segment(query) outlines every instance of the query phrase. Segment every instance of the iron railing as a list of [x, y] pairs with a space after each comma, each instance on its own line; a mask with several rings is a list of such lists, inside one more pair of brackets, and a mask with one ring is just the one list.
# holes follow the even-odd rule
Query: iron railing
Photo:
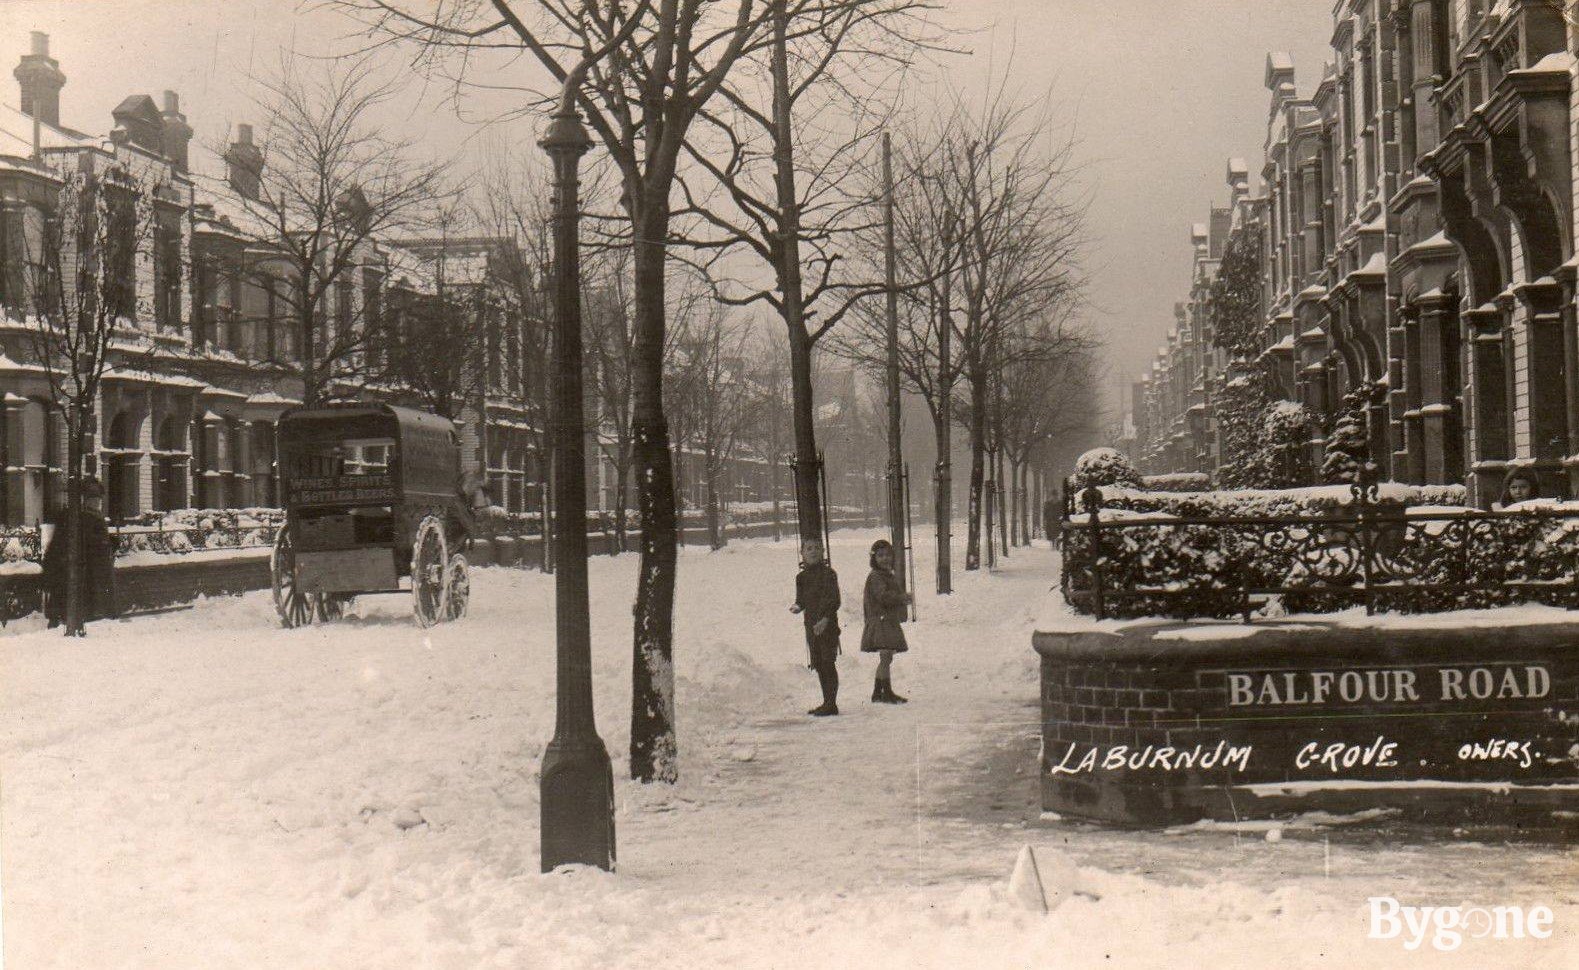
[[1408, 511], [1402, 504], [1381, 501], [1375, 481], [1350, 486], [1351, 502], [1328, 513], [1304, 516], [1185, 516], [1106, 507], [1102, 490], [1094, 487], [1066, 493], [1062, 590], [1071, 605], [1098, 618], [1151, 615], [1177, 617], [1240, 617], [1247, 623], [1273, 597], [1280, 597], [1285, 612], [1325, 612], [1363, 604], [1367, 611], [1423, 612], [1533, 602], [1579, 609], [1579, 507], [1548, 505], [1493, 512], [1476, 510]]

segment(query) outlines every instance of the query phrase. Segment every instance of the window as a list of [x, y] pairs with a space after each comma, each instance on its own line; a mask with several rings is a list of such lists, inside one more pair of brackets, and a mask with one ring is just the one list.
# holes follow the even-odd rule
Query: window
[[154, 245], [155, 319], [156, 326], [161, 329], [179, 329], [180, 323], [182, 273], [181, 268], [181, 237], [179, 229], [161, 225], [155, 230]]
[[367, 354], [370, 365], [381, 367], [386, 363], [391, 337], [385, 328], [382, 293], [382, 277], [375, 273], [365, 272], [362, 281], [362, 293], [364, 324], [367, 337]]
[[129, 190], [111, 187], [107, 189], [107, 223], [105, 227], [103, 263], [107, 278], [104, 285], [109, 308], [114, 315], [134, 321], [137, 316], [136, 291], [136, 196]]
[[216, 304], [217, 290], [215, 278], [216, 274], [213, 260], [208, 258], [194, 261], [193, 276], [194, 297], [193, 302], [191, 340], [194, 349], [203, 349], [208, 343], [216, 315]]
[[263, 325], [259, 337], [259, 355], [268, 361], [277, 359], [279, 347], [277, 338], [276, 321], [280, 315], [281, 303], [278, 287], [278, 281], [271, 277], [267, 279], [264, 285], [265, 300]]

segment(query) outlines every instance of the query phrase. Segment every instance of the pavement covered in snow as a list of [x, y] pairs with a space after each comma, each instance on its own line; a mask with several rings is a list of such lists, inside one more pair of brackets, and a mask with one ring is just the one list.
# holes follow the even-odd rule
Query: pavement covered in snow
[[[30, 626], [0, 639], [0, 921], [6, 970], [100, 967], [565, 967], [1136, 967], [1570, 966], [1579, 941], [1579, 853], [1565, 846], [1364, 826], [1201, 826], [1173, 832], [1123, 832], [1041, 819], [1036, 805], [1037, 683], [1030, 634], [1039, 618], [1057, 613], [1057, 558], [1043, 548], [1018, 551], [993, 575], [957, 573], [953, 597], [922, 595], [910, 653], [896, 661], [895, 687], [913, 699], [903, 708], [869, 704], [873, 660], [856, 652], [867, 533], [835, 533], [834, 560], [847, 601], [840, 718], [805, 717], [817, 698], [797, 618], [790, 614], [794, 544], [739, 540], [720, 552], [682, 552], [676, 655], [682, 782], [645, 788], [625, 781], [634, 555], [592, 563], [597, 721], [616, 763], [619, 872], [538, 873], [537, 765], [553, 726], [552, 578], [531, 571], [478, 570], [469, 618], [423, 632], [412, 623], [406, 598], [367, 599], [343, 622], [299, 631], [279, 630], [266, 594], [205, 602], [188, 611], [94, 626], [87, 640], [69, 641]], [[1549, 941], [1468, 941], [1452, 953], [1367, 939], [1366, 898], [1386, 894], [1408, 905], [1550, 905], [1557, 917]], [[1033, 845], [1054, 910], [1045, 916], [1020, 907], [1007, 882], [1018, 852]], [[929, 576], [928, 545], [918, 541], [918, 568]]]

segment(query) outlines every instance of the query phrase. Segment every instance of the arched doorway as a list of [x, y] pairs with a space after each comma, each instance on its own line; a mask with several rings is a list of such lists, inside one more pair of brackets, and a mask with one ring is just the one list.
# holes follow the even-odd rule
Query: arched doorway
[[135, 451], [137, 444], [137, 419], [130, 411], [122, 409], [114, 415], [106, 427], [103, 445], [104, 453], [102, 461], [105, 492], [105, 513], [112, 522], [121, 522], [134, 515], [138, 511], [137, 492], [137, 474], [140, 457]]

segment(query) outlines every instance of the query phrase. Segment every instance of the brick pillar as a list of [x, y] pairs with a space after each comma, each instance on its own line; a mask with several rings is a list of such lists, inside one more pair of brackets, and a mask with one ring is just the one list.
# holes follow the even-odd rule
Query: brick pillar
[[1479, 504], [1487, 506], [1498, 497], [1512, 447], [1503, 329], [1503, 315], [1499, 309], [1489, 306], [1465, 311], [1462, 315], [1470, 345], [1467, 387], [1471, 397], [1470, 412], [1472, 449], [1470, 466]]
[[1451, 298], [1437, 292], [1418, 299], [1419, 399], [1422, 463], [1422, 481], [1427, 484], [1445, 484], [1454, 472], [1448, 468], [1449, 443], [1459, 434], [1457, 410], [1449, 398], [1455, 390], [1445, 387], [1443, 376], [1449, 366], [1444, 339], [1446, 327], [1451, 325]]
[[1561, 461], [1567, 454], [1567, 384], [1563, 317], [1561, 309], [1562, 287], [1551, 281], [1522, 284], [1516, 290], [1527, 320], [1525, 329], [1528, 393], [1530, 452], [1536, 462], [1542, 485], [1541, 495], [1557, 495], [1567, 488], [1566, 478], [1561, 472]]
[[137, 446], [141, 453], [130, 460], [136, 464], [131, 471], [137, 492], [133, 510], [139, 512], [153, 508], [156, 479], [151, 452], [154, 445], [154, 409], [152, 405], [153, 391], [145, 391], [140, 396]]
[[1569, 264], [1557, 269], [1555, 275], [1561, 287], [1560, 304], [1560, 325], [1563, 339], [1564, 375], [1566, 403], [1565, 414], [1566, 444], [1564, 464], [1568, 497], [1579, 495], [1579, 312], [1576, 308], [1579, 286], [1579, 271]]
[[1398, 316], [1399, 327], [1397, 333], [1399, 338], [1393, 346], [1402, 348], [1401, 370], [1402, 388], [1394, 388], [1394, 396], [1400, 398], [1397, 407], [1402, 427], [1402, 440], [1398, 443], [1403, 452], [1400, 477], [1417, 484], [1426, 482], [1426, 445], [1423, 424], [1424, 383], [1421, 324], [1418, 305], [1411, 304], [1400, 308]]

